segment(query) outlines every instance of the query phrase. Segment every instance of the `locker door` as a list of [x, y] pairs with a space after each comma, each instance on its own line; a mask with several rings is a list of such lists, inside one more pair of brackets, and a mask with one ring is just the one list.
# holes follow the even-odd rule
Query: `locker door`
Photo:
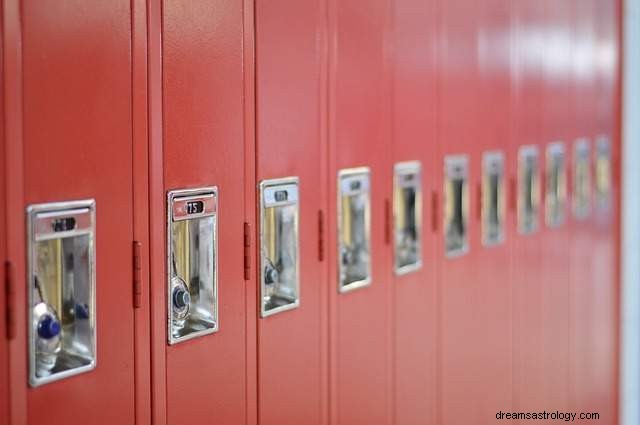
[[[37, 388], [29, 388], [27, 371], [13, 375], [23, 378], [10, 384], [15, 394], [14, 417], [30, 424], [83, 422], [89, 424], [115, 423], [134, 424], [134, 344], [132, 294], [132, 184], [131, 61], [129, 50], [131, 43], [131, 14], [129, 1], [94, 2], [70, 1], [46, 3], [22, 1], [20, 21], [22, 26], [23, 174], [10, 176], [14, 185], [24, 183], [24, 200], [15, 200], [21, 207], [10, 211], [23, 219], [11, 219], [24, 225], [32, 222], [24, 219], [26, 208], [35, 204], [92, 199], [96, 202], [92, 236], [60, 238], [36, 243], [31, 239], [14, 244], [9, 249], [31, 253], [36, 273], [25, 276], [22, 267], [15, 267], [16, 297], [16, 318], [36, 314], [38, 309], [27, 304], [24, 296], [38, 290], [42, 301], [54, 305], [61, 322], [48, 318], [49, 327], [32, 337], [46, 339], [61, 328], [62, 350], [54, 358], [53, 370], [28, 369]], [[75, 217], [71, 213], [63, 219], [52, 220], [50, 229], [39, 229], [34, 235], [51, 231], [70, 234], [91, 227], [89, 209], [82, 208]], [[13, 350], [12, 362], [19, 368], [26, 366], [26, 359], [33, 359], [40, 368], [40, 357], [33, 349], [29, 355], [26, 343]], [[60, 379], [65, 374], [87, 369], [86, 361], [95, 355], [95, 369]], [[25, 320], [17, 320], [17, 335], [29, 335]], [[89, 273], [95, 271], [95, 288]], [[91, 347], [94, 334], [97, 352]], [[94, 290], [95, 304], [90, 298]]]
[[329, 47], [329, 110], [330, 164], [328, 176], [329, 188], [329, 282], [330, 340], [331, 423], [343, 425], [391, 424], [392, 289], [390, 275], [390, 250], [385, 240], [385, 217], [390, 215], [391, 174], [389, 135], [388, 87], [390, 76], [385, 52], [389, 3], [385, 0], [346, 2], [332, 0], [329, 4], [330, 34]]
[[[326, 146], [324, 129], [325, 79], [321, 74], [326, 60], [322, 41], [326, 33], [325, 1], [276, 0], [256, 3], [256, 99], [257, 144], [256, 148], [258, 220], [256, 231], [257, 285], [260, 292], [258, 328], [258, 391], [260, 424], [300, 424], [319, 425], [327, 422], [327, 314], [326, 259], [320, 261], [319, 232], [320, 221], [326, 217]], [[273, 202], [271, 195], [287, 196], [289, 202]], [[297, 233], [292, 221], [297, 218]], [[297, 201], [290, 197], [297, 192]]]
[[516, 207], [515, 221], [511, 222], [509, 233], [512, 237], [512, 271], [514, 338], [513, 343], [514, 411], [536, 411], [546, 407], [544, 377], [542, 320], [543, 316], [543, 302], [539, 271], [542, 248], [541, 232], [542, 220], [540, 197], [541, 165], [540, 154], [542, 134], [540, 130], [543, 99], [541, 95], [542, 81], [542, 59], [540, 50], [536, 49], [536, 39], [540, 37], [544, 8], [540, 1], [515, 2], [512, 11], [515, 49], [512, 98], [513, 108], [513, 138], [511, 144], [510, 203]]
[[478, 3], [461, 0], [441, 2], [439, 18], [441, 46], [438, 57], [439, 159], [440, 186], [443, 190], [440, 226], [441, 231], [438, 245], [439, 265], [439, 368], [440, 372], [439, 387], [440, 405], [437, 423], [456, 424], [474, 423], [485, 414], [484, 401], [487, 396], [484, 381], [475, 377], [483, 375], [486, 365], [481, 359], [481, 348], [485, 343], [487, 329], [481, 320], [482, 306], [478, 300], [487, 298], [486, 289], [476, 282], [477, 260], [480, 247], [479, 227], [473, 211], [478, 207], [474, 189], [479, 185], [480, 167], [480, 147], [476, 136], [480, 122], [477, 115], [480, 110], [479, 57], [476, 48], [479, 28], [480, 8]]
[[594, 107], [598, 99], [594, 88], [596, 80], [595, 55], [596, 47], [595, 43], [596, 1], [572, 1], [573, 26], [572, 45], [572, 86], [571, 105], [572, 113], [571, 138], [568, 152], [570, 167], [570, 251], [570, 358], [571, 410], [577, 412], [590, 412], [595, 406], [594, 395], [600, 384], [595, 378], [594, 372], [597, 368], [596, 359], [592, 356], [600, 342], [593, 337], [594, 331], [598, 326], [593, 313], [599, 303], [594, 297], [598, 284], [593, 278], [593, 263], [592, 252], [594, 248], [592, 232], [595, 224], [593, 212], [593, 151], [595, 143], [594, 135], [597, 131], [597, 118]]
[[620, 200], [620, 127], [620, 90], [619, 71], [621, 52], [619, 36], [620, 26], [620, 2], [603, 3], [599, 1], [596, 11], [598, 18], [596, 36], [602, 52], [609, 52], [601, 57], [606, 59], [599, 63], [596, 83], [597, 101], [595, 105], [597, 112], [594, 155], [594, 189], [596, 198], [594, 202], [593, 262], [594, 300], [591, 312], [594, 322], [599, 323], [591, 337], [598, 343], [592, 355], [594, 378], [599, 384], [594, 390], [591, 407], [600, 413], [606, 423], [617, 423], [618, 384], [617, 369], [619, 340], [618, 336], [619, 288], [618, 252], [620, 232], [619, 216]]
[[543, 68], [543, 88], [544, 106], [542, 116], [541, 148], [543, 179], [543, 223], [541, 235], [543, 248], [539, 275], [544, 313], [542, 317], [545, 375], [544, 386], [548, 403], [552, 403], [560, 409], [568, 409], [569, 359], [569, 312], [569, 212], [568, 196], [569, 180], [568, 165], [571, 134], [570, 104], [571, 64], [571, 6], [568, 2], [560, 3], [550, 0], [546, 2], [547, 8], [544, 24], [546, 44], [555, 46], [544, 51]]
[[478, 178], [475, 188], [474, 233], [480, 237], [477, 246], [475, 277], [472, 282], [479, 290], [474, 297], [476, 326], [483, 326], [482, 335], [485, 342], [476, 346], [480, 358], [489, 359], [483, 366], [477, 365], [476, 370], [484, 377], [478, 381], [485, 383], [479, 389], [482, 396], [482, 410], [480, 423], [493, 423], [497, 410], [510, 411], [512, 394], [512, 327], [510, 249], [514, 236], [508, 224], [515, 216], [515, 208], [507, 209], [507, 197], [510, 190], [508, 177], [516, 163], [515, 158], [510, 152], [511, 124], [511, 59], [510, 12], [513, 2], [509, 0], [483, 0], [479, 9], [480, 27], [478, 38], [480, 48], [478, 80], [480, 99], [491, 99], [491, 108], [485, 107], [480, 110], [476, 144], [482, 151], [476, 158], [476, 174]]
[[[395, 395], [395, 424], [436, 424], [436, 352], [437, 348], [436, 265], [435, 244], [440, 241], [433, 229], [433, 194], [439, 192], [437, 184], [440, 168], [436, 157], [435, 104], [435, 54], [436, 38], [435, 1], [398, 0], [394, 5], [395, 57], [394, 71], [393, 136], [394, 181], [392, 234], [391, 239], [394, 259], [393, 280], [395, 295]], [[411, 162], [419, 161], [419, 187], [411, 193], [411, 185], [404, 185], [400, 178], [411, 178]], [[406, 255], [407, 235], [417, 234], [413, 240], [418, 254], [414, 261]]]
[[[4, 67], [0, 65], [0, 91], [2, 94], [3, 101], [0, 107], [0, 128], [2, 132], [0, 139], [0, 163], [2, 166], [2, 171], [0, 171], [0, 236], [0, 260], [2, 263], [3, 273], [7, 273], [8, 263], [6, 248], [7, 241], [6, 236], [6, 190], [5, 186], [6, 182], [6, 163], [5, 148], [6, 140], [4, 112], [6, 107], [5, 96], [5, 80]], [[0, 419], [0, 424], [4, 425], [8, 424], [9, 416], [9, 392], [8, 381], [9, 377], [8, 348], [7, 343], [9, 335], [7, 326], [6, 297], [8, 291], [5, 286], [7, 282], [5, 280], [3, 286], [0, 290], [0, 333], [4, 332], [0, 337], [0, 377]], [[4, 26], [0, 24], [0, 32]]]
[[[196, 423], [240, 424], [246, 422], [247, 362], [245, 322], [247, 313], [253, 306], [246, 306], [243, 255], [245, 164], [244, 130], [243, 27], [243, 3], [232, 0], [217, 2], [164, 0], [162, 4], [162, 63], [163, 141], [152, 140], [151, 160], [161, 153], [161, 161], [151, 166], [162, 167], [162, 184], [150, 182], [158, 190], [150, 195], [157, 201], [151, 205], [152, 235], [152, 272], [155, 309], [154, 351], [164, 368], [155, 370], [156, 409], [169, 425]], [[198, 217], [202, 204], [210, 215], [198, 222], [189, 220], [188, 229], [180, 230], [181, 218], [174, 214], [178, 211]], [[167, 333], [167, 314], [171, 314], [171, 334]], [[197, 198], [192, 205], [188, 199], [192, 195]], [[186, 209], [174, 208], [182, 204]], [[172, 296], [169, 300], [169, 284]]]

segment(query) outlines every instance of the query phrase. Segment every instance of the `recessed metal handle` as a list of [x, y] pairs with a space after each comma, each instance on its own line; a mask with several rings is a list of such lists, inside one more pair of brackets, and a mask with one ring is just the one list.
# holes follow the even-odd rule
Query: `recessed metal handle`
[[29, 303], [31, 315], [31, 325], [29, 329], [29, 378], [31, 386], [37, 386], [92, 370], [96, 364], [96, 337], [95, 224], [95, 200], [77, 201], [33, 205], [28, 208], [28, 231]]
[[217, 234], [218, 192], [216, 187], [175, 190], [167, 194], [167, 268], [168, 280], [167, 284], [168, 342], [173, 344], [217, 332], [219, 328], [218, 310], [217, 243]]

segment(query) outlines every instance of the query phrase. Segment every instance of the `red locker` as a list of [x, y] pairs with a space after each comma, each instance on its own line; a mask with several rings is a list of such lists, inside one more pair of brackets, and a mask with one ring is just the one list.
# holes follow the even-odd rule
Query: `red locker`
[[[258, 348], [258, 408], [260, 424], [326, 424], [328, 419], [327, 280], [325, 250], [323, 241], [326, 216], [326, 79], [326, 3], [320, 0], [301, 2], [294, 0], [279, 0], [256, 4], [256, 111], [257, 132], [256, 147], [257, 222], [256, 230], [257, 286], [259, 291]], [[286, 197], [289, 202], [272, 200], [271, 195]], [[292, 219], [298, 219], [297, 235]], [[270, 272], [278, 274], [273, 280]]]
[[391, 78], [387, 52], [390, 30], [389, 12], [390, 4], [385, 0], [346, 2], [331, 0], [329, 4], [329, 174], [328, 242], [329, 286], [331, 423], [338, 425], [392, 424], [392, 293], [389, 223], [391, 212], [390, 198], [392, 182], [389, 135], [390, 131], [388, 95]]
[[[16, 60], [20, 54], [20, 6], [18, 1], [3, 2], [2, 19], [2, 36], [3, 40], [2, 59], [2, 92], [3, 96], [2, 109], [3, 144], [2, 161], [3, 169], [2, 174], [4, 199], [23, 199], [22, 177], [23, 155], [21, 143], [7, 143], [6, 140], [20, 140], [22, 136], [22, 118], [21, 61]], [[3, 230], [4, 252], [3, 263], [11, 270], [16, 266], [20, 270], [25, 267], [24, 248], [24, 211], [21, 201], [11, 205], [3, 203]], [[13, 318], [18, 314], [26, 314], [26, 309], [18, 308], [2, 318], [13, 324], [5, 330], [11, 330], [12, 338], [3, 340], [5, 352], [4, 362], [7, 372], [4, 379], [5, 391], [9, 391], [13, 381], [26, 382], [26, 357], [24, 349], [26, 345], [26, 334], [17, 332], [17, 323]], [[6, 393], [5, 408], [2, 420], [6, 423], [25, 423], [26, 400], [24, 391], [11, 391]], [[12, 305], [17, 302], [24, 303], [26, 298], [14, 290], [16, 281], [13, 276], [10, 281], [5, 281], [3, 286], [11, 283], [11, 288], [5, 288], [1, 297], [17, 295], [17, 299], [12, 300]], [[18, 246], [18, 250], [9, 250], [9, 247]], [[11, 365], [9, 362], [11, 355], [15, 356]], [[3, 304], [4, 308], [10, 304]]]
[[543, 51], [543, 100], [541, 146], [543, 182], [543, 221], [541, 236], [543, 248], [538, 279], [542, 294], [543, 313], [542, 317], [543, 339], [544, 385], [547, 403], [552, 403], [561, 411], [569, 408], [569, 274], [569, 234], [568, 161], [572, 137], [570, 107], [571, 61], [571, 6], [568, 2], [560, 3], [549, 0], [545, 2], [546, 12], [543, 23], [545, 44], [554, 47]]
[[513, 405], [516, 412], [537, 411], [547, 408], [544, 380], [543, 343], [543, 300], [539, 274], [539, 269], [542, 252], [541, 226], [543, 226], [542, 207], [540, 202], [541, 160], [541, 112], [543, 108], [542, 87], [542, 52], [537, 49], [537, 40], [541, 37], [544, 5], [535, 1], [513, 3], [514, 64], [512, 94], [512, 135], [511, 164], [510, 205], [516, 207], [515, 220], [511, 221], [508, 231], [512, 237], [511, 274], [513, 297]]
[[476, 191], [480, 181], [481, 146], [476, 137], [482, 123], [478, 115], [481, 110], [479, 75], [479, 53], [476, 49], [479, 35], [481, 4], [462, 0], [440, 2], [439, 25], [438, 86], [438, 129], [440, 185], [443, 189], [442, 202], [441, 236], [438, 244], [439, 268], [439, 355], [439, 406], [437, 423], [456, 424], [474, 423], [486, 416], [487, 381], [483, 377], [488, 362], [481, 356], [488, 329], [483, 322], [484, 307], [479, 300], [487, 300], [488, 292], [477, 281], [477, 262], [480, 249], [480, 227], [475, 212], [478, 207]]
[[597, 2], [596, 13], [598, 17], [596, 36], [598, 48], [598, 60], [596, 72], [596, 101], [594, 105], [597, 113], [593, 155], [594, 167], [594, 227], [591, 252], [594, 288], [593, 296], [596, 301], [591, 312], [595, 325], [591, 338], [596, 342], [591, 357], [593, 364], [592, 378], [599, 384], [593, 390], [590, 408], [600, 413], [605, 423], [617, 423], [619, 333], [619, 245], [620, 225], [619, 221], [620, 195], [620, 75], [621, 45], [620, 40], [621, 18], [620, 2]]
[[[436, 267], [436, 243], [440, 242], [433, 225], [433, 202], [435, 193], [439, 193], [439, 163], [436, 157], [435, 105], [436, 39], [436, 1], [397, 0], [394, 5], [395, 54], [393, 96], [393, 157], [395, 162], [393, 206], [394, 223], [391, 239], [394, 256], [393, 282], [395, 294], [394, 408], [396, 425], [436, 424], [436, 364], [437, 342]], [[411, 185], [405, 185], [400, 179], [412, 178], [410, 161], [419, 161], [420, 190], [411, 195], [406, 194]], [[416, 235], [416, 259], [405, 258], [406, 233]]]
[[[16, 320], [15, 337], [11, 342], [11, 413], [14, 424], [28, 424], [76, 422], [80, 418], [89, 425], [106, 422], [134, 424], [134, 327], [132, 297], [132, 184], [131, 59], [128, 51], [132, 40], [130, 2], [118, 1], [101, 4], [78, 2], [41, 4], [7, 1], [5, 7], [8, 25], [4, 28], [11, 64], [6, 67], [10, 90], [6, 93], [7, 135], [12, 142], [7, 151], [9, 195], [13, 201], [7, 212], [8, 238], [14, 293], [15, 319], [37, 314], [39, 308], [32, 308], [34, 290], [39, 292], [38, 306], [54, 306], [59, 319], [50, 314], [44, 318], [49, 325], [31, 329], [26, 320]], [[55, 218], [43, 218], [34, 211], [25, 216], [25, 208], [37, 204], [86, 200], [80, 210], [60, 212]], [[46, 363], [34, 348], [37, 338], [47, 339], [62, 350], [47, 354]], [[28, 227], [40, 220], [51, 220], [49, 230]], [[36, 241], [36, 236], [46, 233], [54, 237]], [[28, 275], [26, 252], [31, 260]], [[25, 240], [26, 228], [31, 232]]]
[[600, 342], [595, 338], [594, 332], [599, 325], [594, 319], [594, 312], [599, 309], [599, 300], [593, 296], [597, 291], [598, 282], [594, 278], [592, 232], [595, 224], [593, 210], [593, 153], [597, 131], [597, 119], [595, 106], [598, 100], [595, 88], [596, 76], [596, 53], [595, 23], [597, 18], [595, 1], [579, 2], [573, 1], [572, 6], [573, 24], [571, 65], [572, 85], [571, 104], [572, 110], [571, 141], [568, 152], [570, 179], [569, 209], [570, 213], [570, 327], [571, 331], [570, 346], [570, 392], [571, 410], [577, 412], [591, 412], [597, 403], [595, 399], [600, 383], [593, 372], [597, 369], [597, 360], [594, 355]]
[[[8, 386], [9, 372], [8, 339], [11, 337], [7, 322], [7, 313], [6, 309], [7, 303], [6, 297], [8, 293], [8, 283], [6, 277], [9, 272], [9, 263], [7, 262], [6, 245], [7, 241], [6, 236], [6, 173], [7, 167], [5, 149], [6, 142], [5, 129], [5, 110], [7, 105], [5, 83], [4, 62], [4, 58], [0, 58], [0, 92], [2, 95], [2, 102], [0, 105], [0, 129], [2, 132], [0, 139], [0, 164], [2, 168], [0, 172], [0, 260], [5, 278], [0, 292], [0, 334], [4, 329], [4, 334], [0, 335], [0, 425], [7, 425], [9, 420], [9, 384]], [[2, 22], [2, 13], [0, 13], [0, 32], [4, 41], [4, 22]]]
[[[157, 424], [216, 423], [240, 424], [246, 422], [249, 378], [246, 373], [253, 355], [246, 351], [248, 336], [246, 330], [255, 304], [247, 302], [242, 250], [245, 242], [245, 158], [254, 154], [252, 149], [245, 150], [243, 47], [243, 3], [239, 1], [210, 2], [206, 1], [185, 2], [166, 0], [161, 3], [152, 3], [150, 10], [150, 43], [162, 39], [162, 51], [157, 44], [151, 44], [150, 93], [153, 108], [158, 108], [158, 96], [162, 96], [162, 112], [152, 109], [150, 159], [151, 181], [150, 205], [152, 302], [153, 307], [152, 320], [154, 416]], [[157, 59], [162, 58], [160, 79]]]
[[476, 263], [471, 292], [474, 302], [473, 322], [483, 342], [474, 347], [477, 358], [483, 359], [475, 365], [476, 376], [481, 384], [478, 389], [482, 402], [478, 423], [492, 424], [498, 411], [512, 411], [512, 310], [511, 301], [512, 285], [510, 267], [511, 246], [514, 235], [509, 224], [515, 217], [515, 209], [508, 208], [507, 199], [510, 190], [508, 177], [517, 161], [510, 151], [512, 117], [511, 108], [511, 10], [514, 2], [507, 0], [483, 0], [478, 10], [479, 24], [478, 42], [479, 48], [478, 90], [479, 98], [489, 100], [492, 107], [481, 106], [478, 115], [479, 125], [475, 134], [476, 141], [472, 143], [482, 149], [481, 156], [476, 156], [476, 174], [479, 178], [475, 192], [476, 202], [473, 234], [477, 236], [475, 259]]

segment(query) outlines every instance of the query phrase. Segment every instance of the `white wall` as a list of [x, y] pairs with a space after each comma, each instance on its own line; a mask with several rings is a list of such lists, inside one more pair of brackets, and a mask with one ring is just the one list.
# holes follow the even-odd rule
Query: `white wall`
[[622, 425], [640, 425], [640, 165], [640, 0], [625, 0], [624, 70], [623, 115], [623, 128], [622, 171], [623, 175], [622, 192], [622, 260], [621, 321], [622, 329], [620, 415]]

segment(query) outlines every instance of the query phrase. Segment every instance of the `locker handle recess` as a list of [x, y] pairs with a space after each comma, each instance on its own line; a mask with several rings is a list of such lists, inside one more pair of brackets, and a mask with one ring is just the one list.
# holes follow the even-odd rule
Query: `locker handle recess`
[[168, 217], [167, 222], [167, 287], [168, 341], [170, 345], [216, 332], [219, 328], [218, 314], [217, 235], [218, 192], [216, 187], [188, 189], [170, 191], [167, 196]]
[[610, 139], [606, 136], [599, 136], [596, 143], [595, 162], [595, 189], [596, 205], [599, 212], [606, 212], [610, 210], [611, 204], [612, 174], [612, 163]]
[[481, 209], [482, 237], [483, 245], [490, 246], [500, 244], [504, 239], [505, 194], [504, 185], [504, 154], [501, 152], [485, 152], [483, 155], [483, 176], [481, 201], [482, 205]]
[[32, 205], [27, 209], [28, 221], [28, 299], [31, 315], [31, 325], [29, 329], [29, 353], [30, 385], [34, 387], [95, 369], [96, 362], [96, 322], [95, 231], [95, 200], [78, 201]]
[[469, 247], [468, 231], [469, 221], [469, 200], [468, 177], [468, 156], [449, 156], [445, 158], [444, 201], [444, 226], [445, 252], [448, 257], [455, 257], [463, 255], [468, 251]]
[[393, 222], [395, 273], [399, 275], [408, 273], [419, 269], [422, 265], [422, 182], [421, 163], [417, 161], [395, 163], [394, 170]]
[[586, 219], [590, 215], [591, 201], [591, 169], [590, 165], [591, 153], [589, 141], [585, 139], [580, 139], [574, 144], [573, 175], [573, 209], [574, 215], [577, 219], [582, 220]]
[[347, 292], [370, 285], [371, 281], [370, 244], [370, 169], [365, 167], [341, 170], [338, 175], [338, 221], [338, 277], [339, 281], [338, 290], [342, 293]]
[[520, 147], [518, 154], [518, 191], [517, 212], [518, 230], [520, 234], [531, 234], [538, 230], [540, 194], [539, 150], [535, 145]]
[[557, 142], [547, 146], [546, 154], [545, 191], [545, 220], [548, 227], [557, 227], [563, 225], [565, 218], [565, 214], [567, 191], [565, 155], [565, 149], [563, 143]]
[[260, 246], [261, 264], [260, 268], [261, 292], [261, 317], [265, 317], [296, 308], [300, 305], [299, 258], [299, 181], [297, 177], [282, 178], [262, 181], [259, 186], [260, 194]]

